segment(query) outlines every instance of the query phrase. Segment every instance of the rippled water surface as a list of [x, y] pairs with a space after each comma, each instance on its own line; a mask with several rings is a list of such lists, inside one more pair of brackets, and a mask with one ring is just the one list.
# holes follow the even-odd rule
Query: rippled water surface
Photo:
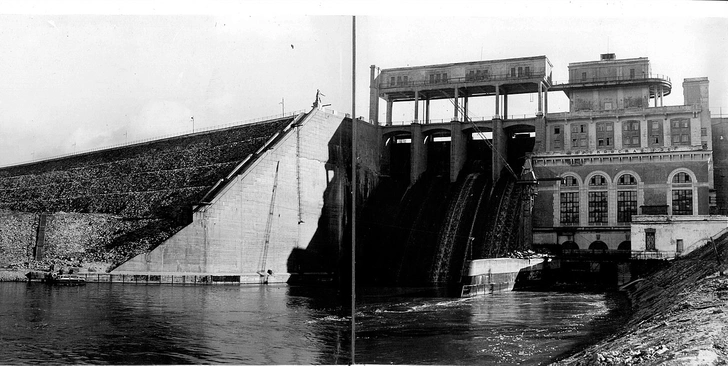
[[[330, 289], [281, 286], [159, 286], [108, 284], [90, 284], [74, 287], [19, 283], [0, 283], [0, 364], [212, 364], [318, 364], [349, 363], [350, 323], [335, 291]], [[622, 318], [619, 312], [609, 311], [621, 305], [618, 299], [609, 295], [518, 292], [505, 293], [473, 299], [452, 299], [406, 289], [367, 289], [358, 299], [356, 353], [356, 363], [463, 364], [544, 364], [569, 350], [613, 330]]]

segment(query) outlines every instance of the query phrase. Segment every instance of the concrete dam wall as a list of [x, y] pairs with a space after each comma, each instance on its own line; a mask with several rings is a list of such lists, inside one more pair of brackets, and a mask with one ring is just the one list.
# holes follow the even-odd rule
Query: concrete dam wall
[[[342, 248], [348, 247], [347, 226], [350, 185], [351, 119], [316, 109], [307, 114], [236, 127], [8, 168], [0, 169], [0, 265], [23, 264], [40, 267], [62, 259], [111, 262], [115, 268], [112, 273], [161, 274], [238, 275], [243, 282], [258, 282], [258, 271], [273, 272], [271, 280], [286, 281], [290, 273], [331, 273], [336, 271]], [[358, 184], [360, 205], [378, 182], [378, 134], [375, 126], [359, 122], [359, 145]]]
[[[258, 282], [262, 276], [257, 272], [273, 273], [271, 280], [286, 282], [292, 273], [335, 272], [344, 241], [349, 242], [344, 236], [347, 215], [346, 198], [350, 179], [348, 169], [350, 158], [350, 120], [322, 111], [315, 111], [303, 118], [244, 171], [231, 179], [213, 198], [196, 209], [191, 223], [153, 251], [137, 256], [116, 269], [115, 273], [141, 272], [146, 273], [192, 273], [224, 275], [241, 275], [241, 282]], [[375, 186], [378, 173], [377, 162], [371, 159], [375, 154], [364, 154], [361, 160], [359, 186], [363, 197]], [[375, 128], [363, 126], [359, 142], [364, 146], [377, 140]]]

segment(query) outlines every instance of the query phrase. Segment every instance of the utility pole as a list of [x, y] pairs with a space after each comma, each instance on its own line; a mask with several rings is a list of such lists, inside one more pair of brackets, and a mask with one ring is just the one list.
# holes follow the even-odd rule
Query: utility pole
[[350, 364], [355, 364], [355, 360], [356, 314], [356, 303], [355, 272], [356, 246], [355, 242], [356, 238], [356, 214], [357, 168], [356, 121], [356, 60], [356, 17], [352, 15], [352, 116], [352, 133], [351, 142], [352, 146], [351, 175], [351, 236], [351, 359]]
[[192, 132], [193, 134], [195, 130], [194, 121], [194, 116], [191, 116], [192, 126]]

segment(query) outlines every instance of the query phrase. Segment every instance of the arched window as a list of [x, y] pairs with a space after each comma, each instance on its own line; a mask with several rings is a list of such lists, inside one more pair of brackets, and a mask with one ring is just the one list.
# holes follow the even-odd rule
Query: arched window
[[579, 248], [578, 244], [573, 241], [567, 241], [563, 243], [562, 244], [562, 249], [576, 250], [580, 249]]
[[607, 244], [602, 241], [595, 241], [591, 243], [589, 247], [590, 250], [608, 250], [608, 248]]
[[622, 223], [626, 223], [631, 222], [632, 216], [637, 214], [637, 192], [636, 188], [637, 182], [636, 178], [631, 174], [622, 174], [617, 181], [617, 222]]
[[636, 185], [637, 181], [635, 177], [631, 174], [622, 174], [618, 179], [618, 185], [622, 186], [627, 185]]
[[589, 186], [606, 186], [607, 183], [606, 178], [602, 175], [596, 175], [592, 176], [589, 182]]
[[589, 224], [606, 224], [608, 221], [608, 202], [607, 179], [602, 175], [596, 173], [589, 181], [588, 204], [588, 214]]
[[687, 172], [679, 172], [673, 176], [672, 181], [672, 215], [693, 215], [693, 199], [692, 178]]
[[672, 182], [675, 183], [690, 183], [691, 181], [691, 176], [684, 172], [680, 172], [674, 176]]
[[567, 225], [579, 225], [579, 183], [576, 177], [571, 175], [568, 175], [564, 177], [560, 186], [561, 190], [560, 195], [560, 223]]
[[573, 176], [567, 176], [563, 178], [562, 182], [562, 186], [565, 187], [578, 187], [579, 185], [578, 180]]

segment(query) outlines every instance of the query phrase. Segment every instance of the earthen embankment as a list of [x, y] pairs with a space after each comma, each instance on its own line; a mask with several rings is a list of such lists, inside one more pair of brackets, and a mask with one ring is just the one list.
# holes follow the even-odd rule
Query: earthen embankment
[[50, 264], [76, 266], [81, 263], [102, 262], [115, 266], [138, 254], [150, 250], [192, 221], [192, 208], [219, 180], [224, 178], [249, 155], [254, 154], [273, 136], [293, 121], [292, 116], [268, 121], [191, 134], [15, 166], [0, 168], [0, 267], [15, 270], [19, 268], [46, 269]]
[[559, 365], [715, 365], [728, 363], [728, 276], [719, 275], [721, 270], [726, 271], [725, 265], [719, 263], [719, 257], [723, 264], [728, 253], [728, 236], [724, 235], [714, 245], [710, 243], [686, 256], [675, 260], [668, 266], [626, 287], [625, 291], [630, 299], [633, 312], [629, 320], [619, 333], [565, 359], [556, 363]]

